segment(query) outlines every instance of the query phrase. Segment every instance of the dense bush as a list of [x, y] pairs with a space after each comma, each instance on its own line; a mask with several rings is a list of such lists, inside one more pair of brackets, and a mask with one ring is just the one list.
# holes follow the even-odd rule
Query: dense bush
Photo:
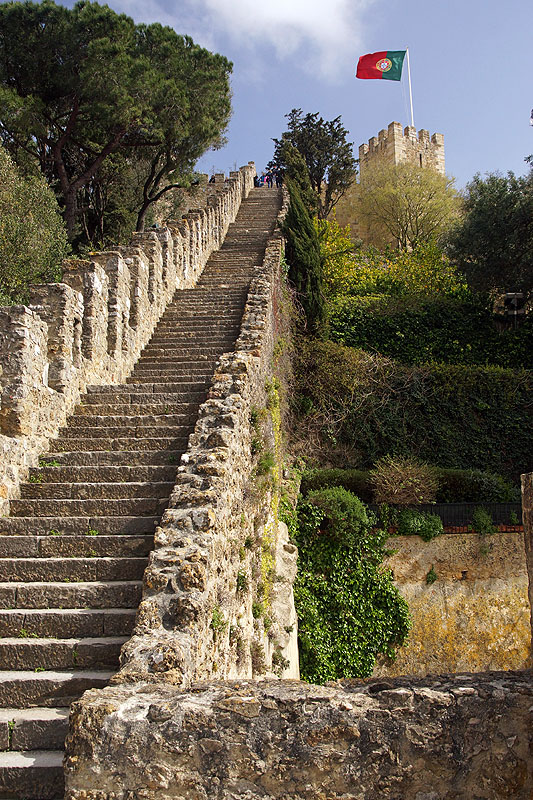
[[379, 504], [388, 503], [399, 505], [409, 505], [434, 502], [436, 495], [438, 484], [434, 469], [429, 465], [410, 456], [393, 456], [387, 455], [380, 459], [371, 471], [370, 476], [375, 502]]
[[396, 647], [404, 643], [410, 624], [407, 605], [394, 586], [390, 572], [381, 567], [385, 552], [386, 532], [374, 528], [374, 520], [360, 500], [346, 490], [336, 487], [313, 492], [298, 504], [298, 531], [295, 539], [299, 549], [298, 572], [294, 589], [299, 623], [300, 657], [301, 674], [303, 679], [318, 683], [343, 677], [365, 677], [371, 675], [378, 655], [394, 658]]
[[60, 262], [67, 252], [67, 237], [54, 194], [42, 177], [23, 178], [5, 150], [0, 147], [0, 304], [26, 301], [28, 286], [32, 283], [57, 280], [60, 276]]
[[301, 341], [298, 345], [296, 407], [300, 415], [297, 426], [298, 443], [302, 454], [329, 466], [344, 466], [347, 462], [359, 469], [368, 469], [384, 455], [412, 455], [424, 461], [453, 469], [488, 469], [516, 482], [519, 475], [532, 469], [533, 431], [531, 420], [533, 405], [533, 374], [529, 371], [504, 369], [497, 367], [465, 367], [452, 365], [406, 366], [378, 356], [331, 342]]
[[441, 518], [434, 514], [423, 513], [419, 512], [414, 509], [402, 509], [397, 514], [395, 521], [398, 535], [417, 535], [427, 542], [431, 540], [443, 532], [444, 528]]
[[[520, 501], [520, 489], [518, 485], [514, 485], [499, 475], [481, 470], [451, 469], [434, 467], [437, 482], [436, 503], [455, 503], [478, 502], [505, 503]], [[301, 491], [304, 495], [313, 490], [335, 486], [340, 486], [356, 495], [366, 503], [374, 503], [375, 499], [373, 494], [369, 471], [336, 468], [328, 469], [315, 469], [304, 471], [301, 483]]]
[[360, 347], [398, 360], [408, 364], [421, 364], [432, 361], [459, 364], [492, 364], [511, 368], [533, 368], [533, 316], [528, 317], [517, 329], [507, 328], [501, 329], [501, 323], [485, 302], [472, 300], [468, 301], [450, 298], [416, 300], [400, 300], [384, 295], [357, 297], [340, 295], [330, 303], [329, 318], [331, 339], [353, 347]]

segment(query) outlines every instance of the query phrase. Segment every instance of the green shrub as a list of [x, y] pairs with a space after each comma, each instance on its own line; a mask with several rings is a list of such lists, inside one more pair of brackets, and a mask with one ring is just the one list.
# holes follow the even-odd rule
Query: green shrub
[[474, 511], [472, 517], [472, 527], [475, 532], [482, 535], [494, 534], [497, 530], [493, 523], [491, 515], [482, 507], [477, 507]]
[[4, 149], [0, 147], [0, 303], [27, 302], [29, 284], [58, 280], [61, 276], [60, 265], [68, 250], [66, 233], [53, 192], [42, 177], [23, 178]]
[[300, 491], [304, 495], [313, 490], [336, 486], [340, 486], [354, 494], [365, 502], [369, 503], [373, 502], [372, 488], [370, 484], [370, 475], [368, 471], [335, 468], [331, 469], [323, 469], [315, 468], [307, 471], [303, 474], [300, 487]]
[[434, 502], [438, 485], [434, 468], [410, 456], [394, 456], [388, 455], [378, 460], [378, 461], [370, 473], [370, 479], [374, 494], [375, 502], [379, 504], [411, 505]]
[[397, 515], [397, 533], [400, 535], [419, 535], [426, 543], [444, 531], [441, 518], [434, 514], [423, 513], [412, 509], [402, 509]]
[[520, 501], [520, 490], [517, 485], [513, 485], [500, 475], [481, 470], [464, 470], [437, 468], [437, 474], [439, 486], [437, 492], [436, 500], [440, 503], [479, 502], [487, 502], [504, 503]]
[[299, 549], [298, 572], [295, 585], [295, 598], [299, 622], [300, 666], [303, 679], [318, 683], [343, 677], [363, 677], [371, 675], [378, 654], [394, 658], [396, 647], [404, 643], [410, 624], [407, 605], [394, 586], [390, 572], [382, 568], [387, 534], [374, 528], [375, 520], [360, 500], [342, 488], [338, 487], [310, 492], [298, 505], [299, 528], [295, 540]]

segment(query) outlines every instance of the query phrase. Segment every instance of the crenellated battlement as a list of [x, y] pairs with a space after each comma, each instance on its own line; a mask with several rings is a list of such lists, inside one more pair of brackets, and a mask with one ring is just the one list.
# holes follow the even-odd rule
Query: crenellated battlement
[[417, 132], [415, 128], [411, 126], [402, 127], [399, 122], [391, 122], [386, 129], [379, 130], [378, 136], [371, 137], [368, 142], [360, 145], [359, 152], [361, 182], [364, 182], [365, 176], [372, 167], [378, 164], [398, 164], [404, 162], [411, 162], [423, 167], [431, 168], [445, 175], [444, 135], [439, 133], [430, 134], [428, 130], [422, 128]]

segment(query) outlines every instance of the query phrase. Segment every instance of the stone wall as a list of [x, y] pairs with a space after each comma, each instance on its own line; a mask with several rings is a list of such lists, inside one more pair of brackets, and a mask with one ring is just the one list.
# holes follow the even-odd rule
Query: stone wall
[[[113, 678], [114, 683], [147, 680], [168, 682], [187, 687], [191, 681], [275, 673], [288, 677], [298, 676], [296, 620], [292, 602], [292, 583], [296, 567], [296, 548], [288, 542], [285, 526], [277, 522], [277, 475], [258, 476], [252, 440], [254, 435], [253, 417], [263, 410], [272, 447], [276, 451], [276, 405], [270, 402], [268, 385], [272, 378], [272, 361], [279, 317], [272, 309], [279, 308], [281, 237], [279, 230], [269, 240], [263, 264], [258, 267], [252, 281], [235, 350], [220, 357], [206, 402], [200, 407], [198, 420], [177, 473], [177, 482], [155, 536], [155, 544], [144, 579], [144, 591], [133, 636], [123, 649], [120, 672]], [[261, 614], [254, 613], [254, 602], [265, 605]], [[278, 471], [281, 453], [276, 453], [274, 471]], [[259, 581], [263, 583], [261, 598], [256, 597]], [[286, 197], [280, 216], [286, 212]]]
[[402, 679], [347, 683], [321, 687], [286, 681], [207, 683], [182, 692], [172, 687], [143, 684], [92, 690], [73, 709], [67, 761], [67, 800], [291, 800], [483, 800], [530, 800], [533, 794], [533, 684], [530, 674], [507, 672], [419, 679]]
[[207, 185], [202, 196], [204, 207], [190, 210], [180, 221], [134, 236], [129, 246], [91, 256], [87, 261], [73, 260], [66, 263], [62, 283], [32, 287], [30, 305], [0, 308], [0, 513], [8, 513], [8, 499], [17, 496], [19, 483], [26, 477], [28, 467], [35, 466], [39, 455], [44, 453], [89, 384], [120, 384], [130, 372], [176, 289], [194, 285], [212, 251], [220, 245], [230, 224], [235, 218], [242, 199], [252, 189], [255, 166], [252, 161], [225, 181]]
[[[400, 648], [395, 662], [378, 664], [373, 676], [411, 675], [527, 669], [531, 664], [530, 608], [528, 598], [528, 575], [522, 533], [498, 533], [483, 536], [471, 534], [444, 534], [425, 544], [418, 536], [402, 536], [389, 539], [388, 546], [393, 552], [385, 564], [393, 570], [396, 585], [408, 603], [413, 623], [406, 646]], [[427, 583], [427, 577], [432, 569], [434, 581]]]

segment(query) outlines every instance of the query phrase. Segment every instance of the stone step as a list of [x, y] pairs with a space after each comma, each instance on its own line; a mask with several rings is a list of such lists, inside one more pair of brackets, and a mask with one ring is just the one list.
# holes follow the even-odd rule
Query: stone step
[[74, 466], [60, 466], [30, 469], [30, 480], [58, 483], [72, 481], [72, 483], [95, 483], [100, 480], [105, 483], [118, 482], [124, 483], [135, 482], [175, 482], [176, 467], [170, 466], [115, 466]]
[[105, 687], [114, 672], [107, 670], [78, 670], [60, 671], [46, 670], [38, 672], [31, 670], [7, 670], [0, 672], [0, 707], [7, 707], [28, 708], [33, 706], [48, 707], [66, 707], [80, 697], [83, 692], [90, 688], [98, 688]]
[[93, 452], [100, 451], [112, 453], [138, 451], [163, 451], [184, 452], [188, 445], [188, 436], [175, 437], [171, 436], [163, 437], [159, 436], [150, 438], [139, 438], [135, 437], [121, 438], [71, 438], [59, 439], [54, 442], [55, 453], [64, 452]]
[[122, 438], [136, 439], [138, 438], [187, 437], [194, 426], [190, 423], [186, 425], [160, 424], [142, 424], [129, 426], [125, 420], [122, 426], [119, 421], [115, 422], [115, 426], [101, 426], [92, 424], [89, 419], [84, 426], [62, 428], [57, 441], [64, 442], [73, 439], [96, 439], [105, 438], [109, 439]]
[[[131, 402], [138, 403], [145, 402], [147, 394], [154, 394], [159, 396], [154, 399], [158, 402], [170, 402], [173, 397], [176, 401], [191, 403], [205, 395], [205, 390], [201, 391], [196, 391], [189, 386], [184, 387], [181, 383], [176, 384], [169, 382], [161, 383], [157, 382], [153, 383], [142, 383], [137, 386], [129, 384], [124, 384], [116, 387], [102, 386], [90, 396], [100, 398], [110, 396], [128, 395], [130, 397], [143, 396], [138, 400], [135, 399]], [[159, 395], [165, 395], [164, 400], [160, 399]]]
[[[65, 739], [68, 729], [69, 709], [61, 707], [57, 708], [34, 707], [25, 709], [0, 708], [0, 748], [11, 751], [21, 751], [45, 749], [50, 751], [63, 749]], [[9, 743], [7, 748], [1, 747], [6, 741]]]
[[168, 380], [174, 383], [183, 380], [185, 386], [189, 385], [193, 380], [195, 384], [200, 381], [205, 388], [211, 381], [214, 370], [204, 373], [197, 373], [192, 376], [175, 365], [169, 364], [164, 365], [144, 364], [138, 364], [135, 368], [130, 379], [133, 381], [138, 382], [161, 380]]
[[174, 374], [178, 377], [182, 377], [186, 378], [190, 381], [202, 381], [206, 382], [211, 379], [214, 369], [215, 362], [211, 365], [191, 368], [186, 362], [178, 362], [172, 358], [164, 359], [150, 356], [147, 356], [139, 361], [134, 368], [133, 374], [151, 372], [168, 380], [170, 374]]
[[0, 637], [20, 637], [22, 630], [28, 637], [55, 638], [59, 631], [64, 638], [111, 637], [125, 637], [131, 634], [134, 627], [136, 608], [74, 609], [0, 609]]
[[52, 499], [15, 499], [10, 502], [10, 513], [12, 517], [21, 516], [25, 517], [38, 516], [50, 517], [57, 516], [71, 516], [76, 517], [98, 515], [96, 514], [115, 516], [156, 516], [161, 515], [167, 506], [168, 498], [148, 497], [138, 497], [126, 499], [90, 499], [86, 500]]
[[159, 516], [100, 516], [65, 517], [61, 516], [43, 517], [9, 517], [0, 519], [0, 535], [30, 535], [46, 537], [50, 535], [55, 537], [59, 535], [87, 536], [90, 540], [99, 536], [130, 535], [152, 535], [159, 520]]
[[140, 536], [130, 535], [63, 535], [55, 532], [51, 534], [42, 536], [30, 535], [18, 535], [0, 536], [0, 558], [18, 558], [25, 557], [38, 558], [57, 557], [62, 556], [67, 558], [74, 557], [88, 558], [101, 557], [147, 557], [153, 547], [153, 535]]
[[[196, 420], [198, 408], [198, 403], [192, 403], [189, 404], [177, 402], [167, 403], [161, 402], [149, 402], [138, 404], [114, 402], [110, 403], [102, 403], [93, 402], [77, 407], [75, 412], [76, 418], [90, 416], [121, 416], [122, 414], [136, 416], [145, 414], [158, 416], [167, 412], [176, 415], [180, 415], [193, 424]], [[46, 461], [46, 455], [42, 458]], [[154, 401], [156, 398], [150, 398]], [[99, 396], [92, 396], [96, 398]]]
[[31, 750], [22, 752], [0, 753], [0, 798], [5, 800], [63, 800], [64, 792], [63, 751], [54, 751]]
[[157, 364], [173, 364], [181, 368], [192, 370], [192, 375], [199, 371], [208, 372], [213, 369], [219, 358], [217, 357], [198, 356], [196, 360], [191, 360], [190, 356], [175, 356], [171, 349], [169, 352], [163, 349], [161, 355], [151, 355], [149, 350], [144, 352], [136, 366], [140, 364], [152, 363]]
[[129, 428], [134, 428], [138, 426], [151, 426], [180, 427], [189, 426], [196, 421], [197, 412], [185, 414], [161, 413], [155, 414], [147, 412], [143, 414], [130, 414], [126, 413], [113, 415], [109, 414], [77, 414], [70, 418], [68, 425], [69, 430], [82, 430], [95, 427], [112, 427], [123, 426]]
[[89, 608], [93, 609], [116, 608], [137, 608], [142, 595], [142, 581], [117, 580], [119, 581], [82, 581], [71, 583], [53, 581], [0, 583], [0, 609], [63, 609]]
[[163, 483], [159, 482], [147, 482], [129, 483], [125, 482], [115, 483], [96, 482], [92, 483], [32, 482], [23, 484], [21, 488], [21, 499], [63, 499], [74, 500], [81, 499], [85, 500], [98, 498], [109, 499], [158, 498], [168, 498], [174, 486], [174, 482]]
[[5, 582], [57, 582], [62, 581], [70, 583], [93, 581], [134, 581], [141, 580], [147, 564], [147, 559], [139, 557], [117, 558], [106, 557], [96, 558], [65, 558], [50, 557], [46, 558], [4, 558], [0, 560], [0, 572]]
[[105, 637], [76, 639], [5, 637], [0, 640], [0, 664], [9, 664], [12, 669], [29, 670], [40, 670], [44, 667], [49, 670], [82, 669], [118, 669], [120, 650], [129, 637]]
[[116, 465], [135, 466], [140, 465], [154, 465], [159, 466], [180, 464], [180, 457], [186, 448], [182, 447], [175, 449], [165, 448], [160, 449], [134, 450], [119, 452], [101, 450], [85, 451], [71, 451], [53, 452], [47, 455], [62, 465], [84, 466], [99, 465], [105, 465], [109, 466]]

